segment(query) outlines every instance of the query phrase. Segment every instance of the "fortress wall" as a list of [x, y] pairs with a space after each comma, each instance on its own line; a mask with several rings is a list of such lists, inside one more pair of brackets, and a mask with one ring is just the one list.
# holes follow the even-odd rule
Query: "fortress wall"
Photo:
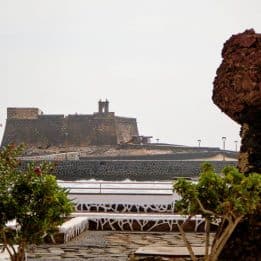
[[95, 117], [91, 116], [81, 117], [74, 116], [72, 117], [68, 117], [67, 122], [68, 139], [67, 142], [68, 145], [79, 146], [98, 145], [102, 145], [117, 144], [117, 140], [115, 123], [113, 118], [99, 117]]
[[51, 145], [58, 146], [62, 143], [64, 138], [61, 132], [61, 129], [63, 125], [63, 117], [59, 117], [51, 119], [47, 117], [36, 119], [7, 119], [6, 124], [5, 130], [2, 143], [2, 147], [10, 143], [21, 144], [19, 143], [24, 143], [30, 146], [44, 147], [45, 148]]
[[63, 115], [44, 115], [38, 108], [7, 108], [7, 118], [5, 131], [2, 143], [2, 145], [6, 145], [9, 143], [25, 143], [31, 147], [47, 148], [51, 146], [59, 147], [74, 146], [103, 145], [116, 145], [121, 141], [125, 142], [130, 140], [133, 135], [138, 135], [136, 119], [130, 118], [115, 117], [114, 112], [108, 112], [108, 103], [106, 100], [105, 105], [105, 110], [91, 115], [70, 115], [66, 117]]
[[[55, 174], [59, 180], [67, 180], [92, 179], [112, 181], [123, 180], [127, 179], [141, 181], [171, 180], [172, 180], [178, 177], [198, 177], [200, 166], [203, 162], [195, 161], [164, 161], [160, 160], [156, 161], [151, 160], [145, 161], [109, 161], [95, 160], [93, 161], [68, 161], [56, 162], [57, 165]], [[224, 166], [231, 165], [235, 166], [237, 162], [221, 161], [211, 162], [218, 173], [224, 168]], [[22, 167], [26, 166], [26, 162], [23, 162]]]
[[105, 118], [101, 119], [94, 119], [94, 123], [95, 137], [93, 141], [92, 145], [112, 145], [117, 144], [117, 134], [116, 129], [115, 122], [114, 118]]
[[67, 139], [66, 141], [67, 145], [80, 146], [86, 146], [90, 145], [95, 134], [92, 128], [93, 126], [92, 116], [90, 115], [69, 115], [66, 120], [67, 120], [65, 132], [66, 137], [67, 135]]
[[42, 112], [37, 108], [7, 108], [7, 118], [10, 119], [37, 119], [38, 117]]
[[116, 123], [116, 127], [118, 136], [118, 143], [125, 143], [131, 140], [132, 138], [132, 136], [138, 136], [138, 130], [137, 123], [135, 118], [128, 118], [120, 117], [116, 117], [115, 119]]
[[[68, 117], [64, 117], [64, 115], [39, 115], [34, 120], [31, 113], [30, 119], [26, 118], [23, 110], [21, 110], [22, 114], [21, 115], [11, 114], [10, 118], [7, 118], [5, 130], [2, 142], [2, 146], [12, 143], [18, 144], [23, 143], [27, 144], [30, 147], [35, 147], [46, 148], [50, 146], [62, 147], [69, 146], [107, 145], [117, 145], [117, 136], [115, 118], [112, 114], [98, 115], [69, 115]], [[34, 114], [37, 111], [33, 110]]]
[[46, 114], [42, 114], [44, 115], [39, 115], [38, 118], [40, 120], [44, 119], [47, 120], [51, 120], [55, 121], [59, 120], [63, 120], [65, 116], [62, 114], [50, 114], [52, 115]]
[[7, 119], [2, 145], [4, 146], [10, 143], [21, 144], [19, 143], [24, 143], [30, 146], [36, 146], [45, 148], [49, 146], [77, 146], [100, 145], [104, 145], [117, 144], [117, 139], [115, 122], [113, 118], [104, 118], [82, 117], [72, 117], [66, 118], [62, 115], [43, 115], [34, 120], [22, 119]]
[[45, 116], [39, 118], [35, 123], [36, 127], [35, 132], [38, 132], [38, 135], [39, 139], [36, 139], [32, 142], [32, 144], [36, 143], [40, 139], [42, 142], [41, 146], [42, 145], [43, 147], [54, 146], [59, 146], [64, 143], [64, 134], [62, 131], [64, 127], [64, 116], [62, 115], [43, 115]]

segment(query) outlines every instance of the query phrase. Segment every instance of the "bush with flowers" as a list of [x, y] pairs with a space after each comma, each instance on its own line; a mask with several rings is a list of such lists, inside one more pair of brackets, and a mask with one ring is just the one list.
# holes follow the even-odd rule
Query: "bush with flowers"
[[[68, 192], [64, 189], [58, 186], [55, 176], [51, 175], [53, 166], [48, 163], [43, 163], [39, 164], [33, 163], [29, 164], [25, 170], [21, 170], [17, 158], [21, 153], [23, 146], [17, 146], [10, 145], [0, 150], [0, 241], [2, 248], [8, 252], [12, 261], [21, 261], [25, 259], [25, 251], [29, 244], [36, 244], [41, 242], [45, 236], [53, 233], [57, 228], [73, 210], [73, 204], [68, 198]], [[10, 226], [10, 221], [13, 221], [14, 227]], [[13, 245], [18, 245], [17, 249]]]

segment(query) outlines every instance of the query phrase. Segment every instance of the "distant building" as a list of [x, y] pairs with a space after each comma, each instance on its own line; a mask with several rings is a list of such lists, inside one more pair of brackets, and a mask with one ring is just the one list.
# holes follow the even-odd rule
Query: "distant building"
[[103, 101], [98, 101], [98, 112], [88, 115], [75, 114], [66, 116], [62, 115], [46, 115], [37, 108], [7, 108], [7, 119], [3, 138], [2, 142], [2, 146], [12, 143], [16, 144], [25, 143], [30, 147], [47, 148], [51, 146], [59, 147], [99, 145], [114, 145], [128, 143], [135, 137], [139, 136], [136, 118], [116, 117], [114, 112], [109, 112], [109, 100]]
[[138, 144], [147, 144], [151, 143], [151, 140], [152, 136], [132, 136], [132, 139], [127, 143]]

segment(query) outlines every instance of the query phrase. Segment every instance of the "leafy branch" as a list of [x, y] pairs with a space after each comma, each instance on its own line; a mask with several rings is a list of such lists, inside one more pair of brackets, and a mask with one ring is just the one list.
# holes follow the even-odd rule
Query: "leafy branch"
[[[205, 260], [209, 261], [213, 261], [217, 260], [222, 250], [233, 232], [239, 223], [243, 220], [246, 215], [255, 214], [261, 206], [260, 202], [261, 186], [261, 174], [253, 173], [246, 176], [239, 172], [236, 168], [230, 167], [226, 167], [221, 175], [216, 174], [210, 164], [205, 164], [202, 167], [198, 182], [193, 182], [183, 179], [179, 179], [174, 185], [174, 189], [182, 198], [175, 203], [175, 209], [180, 213], [192, 216], [200, 214], [205, 218], [206, 235], [205, 252]], [[219, 223], [219, 227], [215, 235], [209, 254], [209, 229], [211, 221], [215, 221]], [[182, 226], [178, 225], [179, 230], [191, 256], [192, 260], [196, 260], [192, 249], [187, 240]]]
[[[0, 151], [0, 241], [2, 241], [4, 249], [8, 252], [12, 261], [24, 261], [25, 251], [28, 244], [33, 244], [41, 242], [44, 235], [52, 233], [64, 220], [70, 214], [73, 209], [73, 204], [68, 198], [68, 193], [65, 189], [58, 186], [55, 176], [50, 175], [53, 167], [51, 164], [47, 163], [38, 164], [34, 163], [29, 164], [25, 170], [20, 170], [18, 157], [24, 147], [20, 146], [17, 147], [10, 145]], [[7, 224], [10, 220], [15, 220], [18, 228], [15, 230], [10, 229]], [[14, 245], [18, 245], [18, 249], [14, 248]]]

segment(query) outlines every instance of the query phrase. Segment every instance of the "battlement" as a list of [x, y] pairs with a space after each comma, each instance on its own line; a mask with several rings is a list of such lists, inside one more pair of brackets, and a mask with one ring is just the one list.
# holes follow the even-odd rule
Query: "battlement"
[[38, 119], [38, 116], [43, 114], [42, 111], [37, 108], [24, 108], [10, 107], [8, 108], [7, 109], [7, 119]]

